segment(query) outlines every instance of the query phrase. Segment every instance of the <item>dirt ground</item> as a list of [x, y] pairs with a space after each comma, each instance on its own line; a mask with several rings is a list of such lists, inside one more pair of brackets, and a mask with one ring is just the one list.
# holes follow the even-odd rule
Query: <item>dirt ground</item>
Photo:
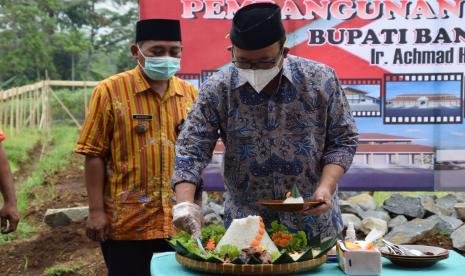
[[37, 234], [29, 239], [12, 242], [0, 246], [0, 275], [43, 275], [47, 268], [58, 265], [77, 271], [77, 273], [70, 273], [61, 275], [106, 275], [106, 270], [98, 243], [92, 242], [85, 236], [85, 222], [79, 223], [53, 229], [43, 223], [43, 216], [48, 208], [59, 208], [83, 206], [87, 205], [87, 200], [82, 170], [83, 160], [80, 156], [73, 155], [69, 166], [55, 175], [47, 176], [46, 181], [49, 186], [54, 185], [56, 189], [49, 189], [42, 187], [36, 187], [30, 200], [31, 204], [22, 220], [26, 220], [36, 228]]

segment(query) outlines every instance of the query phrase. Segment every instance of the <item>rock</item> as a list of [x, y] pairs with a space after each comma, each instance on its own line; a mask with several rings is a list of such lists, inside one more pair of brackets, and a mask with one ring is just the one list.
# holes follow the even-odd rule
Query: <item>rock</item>
[[465, 203], [465, 192], [458, 192], [454, 193], [454, 194], [457, 199], [458, 203]]
[[428, 220], [438, 221], [437, 231], [442, 234], [449, 235], [462, 225], [464, 225], [462, 221], [456, 218], [448, 216], [438, 215], [434, 215], [430, 217], [429, 216]]
[[348, 198], [356, 196], [362, 193], [360, 192], [351, 192], [343, 191], [345, 192], [340, 192], [338, 193], [338, 197], [343, 200], [347, 200]]
[[371, 230], [375, 228], [386, 233], [388, 232], [387, 222], [381, 219], [373, 218], [367, 218], [362, 221], [361, 230], [366, 234], [368, 234]]
[[406, 217], [402, 215], [399, 215], [389, 221], [388, 224], [388, 228], [391, 229], [399, 226], [408, 221]]
[[350, 203], [355, 204], [359, 206], [364, 210], [366, 211], [369, 210], [375, 210], [377, 206], [376, 207], [376, 202], [373, 197], [368, 194], [365, 193], [352, 197], [346, 200]]
[[396, 215], [405, 215], [406, 217], [417, 218], [424, 218], [425, 212], [422, 206], [419, 198], [409, 197], [403, 196], [399, 194], [395, 194], [385, 201], [383, 207], [387, 211]]
[[440, 222], [436, 220], [420, 219], [414, 219], [414, 220], [404, 223], [396, 227], [390, 232], [385, 236], [385, 239], [394, 243], [399, 244], [411, 244], [427, 236], [436, 232], [439, 223]]
[[344, 226], [345, 227], [347, 228], [349, 224], [349, 223], [353, 223], [355, 230], [360, 230], [362, 221], [355, 215], [353, 214], [342, 214], [342, 218]]
[[48, 225], [54, 228], [56, 227], [68, 225], [74, 222], [77, 222], [85, 220], [88, 217], [89, 211], [88, 207], [77, 207], [73, 208], [53, 209], [48, 209], [45, 214], [44, 218], [44, 222]]
[[218, 204], [213, 202], [211, 202], [210, 201], [209, 206], [214, 212], [215, 213], [220, 216], [224, 216], [224, 206]]
[[371, 211], [372, 210], [361, 213], [361, 218], [363, 219], [370, 218], [374, 218], [381, 219], [387, 222], [389, 222], [391, 219], [389, 215], [390, 214], [383, 210], [381, 211], [375, 211], [377, 210]]
[[204, 216], [211, 213], [214, 213], [214, 211], [210, 206], [209, 204], [203, 204], [202, 207], [203, 212]]
[[420, 195], [418, 196], [417, 196], [420, 200], [422, 206], [425, 211], [425, 216], [430, 216], [435, 214], [442, 215], [446, 215], [446, 212], [445, 212], [440, 208], [436, 206], [436, 202], [437, 196], [433, 195]]
[[223, 224], [223, 221], [221, 217], [215, 213], [211, 213], [209, 214], [204, 216], [204, 220], [205, 224]]
[[208, 205], [209, 201], [208, 193], [204, 191], [202, 193], [202, 205], [204, 206]]
[[454, 205], [454, 208], [458, 217], [459, 218], [463, 221], [465, 221], [465, 203], [458, 203]]
[[453, 247], [462, 251], [465, 251], [465, 225], [462, 226], [454, 231], [451, 235], [452, 243], [453, 243]]
[[349, 202], [344, 200], [340, 200], [339, 203], [340, 208], [342, 213], [349, 213], [361, 216], [359, 215], [365, 211], [359, 206], [355, 204], [349, 203]]
[[454, 208], [455, 204], [459, 203], [458, 202], [457, 198], [452, 194], [449, 194], [447, 195], [437, 199], [436, 202], [436, 206], [442, 210], [443, 214], [448, 216], [452, 216], [456, 217], [457, 215]]

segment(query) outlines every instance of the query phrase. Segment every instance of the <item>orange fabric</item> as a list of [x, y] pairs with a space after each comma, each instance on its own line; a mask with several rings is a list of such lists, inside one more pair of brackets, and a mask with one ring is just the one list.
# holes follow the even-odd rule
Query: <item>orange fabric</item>
[[[105, 210], [111, 222], [110, 238], [118, 240], [144, 240], [162, 238], [167, 238], [173, 230], [171, 213], [172, 201], [171, 177], [174, 169], [175, 145], [178, 124], [186, 117], [197, 95], [197, 91], [193, 85], [175, 77], [170, 79], [168, 90], [162, 98], [152, 90], [142, 74], [139, 67], [104, 80], [95, 88], [84, 124], [75, 151], [80, 154], [103, 157], [107, 165], [107, 177], [104, 194]], [[145, 132], [139, 129], [146, 128]]]

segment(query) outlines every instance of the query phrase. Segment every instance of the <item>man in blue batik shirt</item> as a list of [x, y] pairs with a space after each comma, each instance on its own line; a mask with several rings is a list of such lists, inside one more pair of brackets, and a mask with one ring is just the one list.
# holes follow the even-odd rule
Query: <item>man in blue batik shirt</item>
[[[242, 8], [235, 15], [230, 36], [232, 43], [232, 64], [214, 75], [203, 84], [198, 98], [177, 141], [175, 171], [172, 181], [178, 203], [173, 209], [173, 225], [192, 233], [194, 237], [199, 235], [202, 216], [201, 208], [194, 203], [195, 195], [202, 189], [201, 172], [210, 161], [216, 140], [221, 137], [226, 147], [224, 160], [225, 202], [225, 227], [229, 226], [233, 219], [254, 215], [261, 215], [268, 227], [272, 220], [277, 219], [292, 231], [304, 230], [310, 239], [334, 237], [340, 233], [343, 227], [337, 195], [337, 183], [350, 166], [358, 144], [358, 135], [348, 102], [333, 70], [322, 64], [287, 54], [289, 50], [284, 46], [285, 34], [279, 6], [268, 3], [257, 3]], [[286, 192], [291, 190], [295, 183], [304, 198], [323, 202], [321, 206], [296, 213], [273, 213], [256, 204], [259, 199], [284, 199]]]

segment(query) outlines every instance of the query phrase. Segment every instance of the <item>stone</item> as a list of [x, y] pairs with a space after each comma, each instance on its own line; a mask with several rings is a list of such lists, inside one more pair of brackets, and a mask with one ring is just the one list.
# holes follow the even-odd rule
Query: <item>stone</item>
[[204, 220], [205, 224], [223, 224], [223, 221], [221, 217], [215, 213], [211, 213], [204, 216]]
[[463, 225], [462, 221], [456, 218], [448, 216], [438, 215], [434, 215], [430, 217], [429, 216], [428, 220], [438, 221], [437, 231], [442, 234], [446, 235], [450, 235], [453, 232], [458, 228]]
[[383, 231], [384, 235], [388, 231], [387, 222], [381, 219], [373, 218], [367, 218], [362, 220], [361, 230], [366, 234], [368, 234], [371, 230], [375, 228], [381, 231]]
[[454, 208], [459, 219], [462, 219], [460, 220], [465, 221], [465, 203], [458, 203], [454, 205]]
[[418, 218], [411, 221], [402, 224], [396, 227], [384, 237], [387, 240], [397, 244], [411, 244], [417, 241], [422, 239], [427, 236], [436, 233], [439, 221], [435, 220], [421, 219]]
[[203, 215], [211, 214], [209, 213], [214, 213], [214, 211], [210, 206], [209, 204], [204, 204], [202, 205]]
[[458, 203], [465, 203], [465, 192], [458, 192], [454, 193], [454, 194], [457, 199]]
[[355, 192], [343, 191], [345, 192], [340, 192], [338, 193], [338, 197], [343, 200], [347, 200], [348, 198], [356, 196], [362, 193], [360, 192]]
[[416, 197], [419, 198], [422, 206], [425, 211], [425, 216], [430, 216], [435, 214], [442, 215], [446, 215], [446, 211], [445, 213], [441, 208], [437, 207], [436, 202], [437, 196], [433, 195], [420, 195]]
[[453, 243], [453, 247], [459, 250], [464, 251], [465, 251], [465, 225], [462, 226], [454, 231], [451, 235], [452, 243]]
[[342, 214], [342, 218], [345, 229], [346, 228], [348, 227], [349, 223], [352, 223], [354, 225], [354, 229], [356, 230], [360, 230], [362, 221], [361, 222], [360, 218], [353, 214]]
[[399, 215], [389, 221], [388, 224], [388, 228], [391, 229], [392, 229], [399, 226], [408, 221], [406, 217], [402, 215]]
[[352, 197], [346, 200], [350, 203], [355, 204], [362, 208], [362, 209], [366, 211], [369, 210], [375, 210], [377, 206], [376, 207], [376, 202], [373, 197], [368, 194], [365, 193]]
[[224, 206], [218, 204], [214, 202], [210, 202], [209, 205], [209, 206], [214, 212], [215, 213], [220, 216], [224, 216]]
[[448, 216], [452, 216], [456, 217], [457, 215], [454, 208], [455, 204], [459, 203], [458, 202], [457, 198], [452, 194], [449, 194], [447, 195], [437, 199], [436, 202], [436, 206], [442, 210], [443, 214]]
[[389, 213], [383, 210], [382, 211], [372, 210], [374, 211], [369, 210], [362, 213], [361, 214], [361, 218], [363, 219], [370, 218], [374, 218], [381, 219], [387, 222], [389, 222], [391, 219]]
[[398, 215], [404, 215], [411, 218], [423, 218], [425, 214], [425, 211], [422, 206], [419, 198], [409, 197], [403, 196], [399, 194], [394, 194], [388, 199], [384, 202], [383, 208], [387, 211], [393, 214]]
[[88, 207], [76, 207], [72, 208], [52, 209], [47, 210], [44, 217], [44, 222], [48, 225], [54, 228], [56, 227], [65, 226], [70, 224], [74, 222], [79, 222], [84, 220], [88, 217], [89, 211]]
[[202, 205], [205, 206], [209, 203], [209, 200], [208, 193], [204, 191], [202, 193]]
[[342, 213], [349, 213], [354, 214], [360, 216], [360, 214], [364, 212], [364, 211], [361, 207], [356, 204], [349, 203], [349, 202], [344, 200], [340, 200], [339, 203], [340, 208]]

